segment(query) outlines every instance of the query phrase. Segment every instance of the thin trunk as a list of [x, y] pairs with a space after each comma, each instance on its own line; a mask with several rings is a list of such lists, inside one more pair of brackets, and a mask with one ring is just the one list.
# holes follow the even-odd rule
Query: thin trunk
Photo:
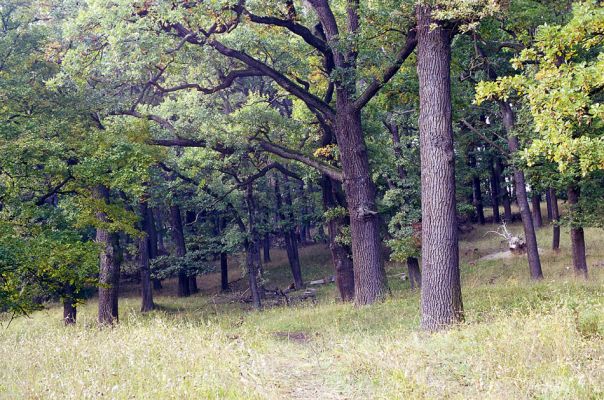
[[408, 257], [407, 260], [408, 273], [410, 282], [411, 289], [421, 288], [421, 274], [419, 262], [418, 258], [412, 257]]
[[553, 221], [552, 199], [551, 196], [551, 188], [547, 190], [546, 191], [546, 197], [547, 213], [547, 217], [549, 221]]
[[[148, 230], [147, 234], [149, 239], [149, 259], [151, 260], [157, 258], [159, 252], [158, 249], [158, 236], [156, 227], [155, 223], [155, 219], [152, 208], [148, 207], [147, 210], [148, 225]], [[162, 285], [160, 279], [153, 279], [153, 289], [158, 290], [162, 289]]]
[[468, 154], [468, 165], [472, 171], [472, 187], [473, 191], [472, 196], [473, 204], [476, 210], [477, 220], [479, 224], [483, 225], [485, 224], [484, 209], [481, 190], [480, 177], [477, 167], [476, 157], [472, 154]]
[[423, 329], [430, 331], [438, 330], [463, 320], [463, 309], [459, 265], [458, 233], [455, 191], [455, 162], [452, 125], [450, 75], [451, 43], [452, 32], [431, 19], [431, 7], [421, 4], [417, 9], [418, 38], [417, 53], [417, 69], [419, 80], [420, 107], [419, 119], [421, 169], [422, 237], [422, 263], [421, 324]]
[[74, 289], [73, 285], [67, 284], [64, 289], [63, 304], [63, 320], [65, 325], [72, 325], [76, 323], [77, 310], [75, 306]]
[[[303, 288], [303, 283], [300, 264], [298, 255], [296, 235], [292, 226], [293, 222], [289, 211], [283, 212], [282, 195], [278, 179], [275, 179], [274, 187], [276, 199], [276, 206], [278, 215], [281, 222], [286, 224], [283, 230], [283, 235], [287, 254], [290, 267], [294, 281], [294, 287], [298, 290]], [[285, 198], [287, 207], [291, 207], [291, 197], [289, 194], [289, 189], [285, 187], [286, 193]]]
[[536, 193], [533, 193], [531, 198], [532, 208], [533, 221], [535, 228], [540, 228], [544, 225], [543, 224], [541, 209], [541, 198], [540, 194]]
[[139, 260], [139, 267], [141, 282], [141, 293], [142, 299], [141, 312], [147, 312], [153, 310], [154, 308], [152, 289], [149, 264], [150, 242], [147, 232], [150, 230], [149, 224], [149, 220], [146, 216], [148, 215], [148, 206], [146, 201], [142, 200], [139, 204], [139, 209], [142, 220], [143, 235], [138, 240]]
[[489, 162], [490, 177], [491, 199], [492, 203], [493, 223], [500, 223], [501, 221], [499, 209], [500, 204], [499, 201], [500, 196], [499, 195], [499, 181], [498, 181], [494, 164], [494, 159]]
[[256, 309], [260, 309], [262, 305], [261, 302], [261, 298], [258, 286], [257, 278], [259, 267], [257, 263], [259, 259], [258, 233], [255, 226], [256, 214], [252, 183], [247, 185], [246, 196], [246, 200], [248, 211], [249, 238], [246, 240], [248, 277], [250, 290], [252, 297], [252, 303]]
[[505, 180], [504, 171], [504, 166], [501, 159], [498, 156], [495, 161], [495, 169], [497, 177], [498, 183], [498, 189], [504, 210], [504, 220], [508, 223], [512, 223], [512, 214], [511, 203], [506, 184]]
[[[540, 260], [537, 241], [531, 213], [529, 206], [526, 188], [525, 177], [523, 171], [515, 167], [514, 170], [514, 180], [516, 191], [516, 197], [522, 220], [527, 248], [527, 252], [530, 274], [531, 278], [535, 280], [543, 279], [543, 275]], [[519, 142], [513, 131], [515, 121], [514, 113], [510, 105], [505, 102], [499, 102], [500, 109], [502, 114], [503, 122], [508, 138], [508, 147], [512, 155], [516, 154], [519, 150]]]
[[[170, 208], [170, 223], [172, 227], [172, 234], [177, 257], [184, 257], [186, 253], [186, 246], [184, 237], [180, 207], [177, 205], [172, 205]], [[178, 282], [177, 297], [187, 297], [191, 295], [189, 278], [186, 273], [186, 271], [181, 270], [178, 274]]]
[[263, 254], [264, 262], [265, 264], [271, 261], [270, 254], [271, 241], [270, 240], [270, 234], [266, 233], [264, 238], [263, 241]]
[[221, 291], [226, 293], [229, 289], [228, 270], [228, 260], [227, 253], [223, 252], [220, 255], [221, 277]]
[[[116, 252], [116, 243], [119, 247], [119, 238], [115, 235], [104, 229], [97, 228], [95, 241], [101, 247], [99, 270], [98, 314], [98, 322], [102, 325], [111, 325], [119, 321], [118, 312], [118, 301], [120, 265], [119, 252]], [[109, 190], [104, 186], [100, 185], [94, 188], [94, 197], [105, 204], [109, 203]], [[107, 214], [101, 211], [96, 214], [97, 219], [101, 222], [107, 222]]]
[[550, 196], [551, 202], [551, 212], [552, 216], [551, 218], [553, 226], [552, 249], [557, 252], [560, 250], [560, 237], [559, 214], [558, 201], [555, 189], [550, 188], [548, 192]]
[[579, 226], [574, 223], [574, 214], [578, 205], [580, 191], [577, 186], [572, 185], [568, 187], [567, 192], [571, 215], [571, 226], [570, 233], [572, 253], [572, 258], [573, 268], [576, 275], [586, 278], [588, 277], [588, 269], [586, 259], [586, 253], [584, 233], [583, 227]]

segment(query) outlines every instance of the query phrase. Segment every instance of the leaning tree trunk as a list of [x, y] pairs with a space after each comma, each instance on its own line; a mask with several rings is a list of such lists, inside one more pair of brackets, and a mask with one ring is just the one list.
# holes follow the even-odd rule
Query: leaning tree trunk
[[540, 194], [536, 193], [533, 193], [531, 199], [532, 205], [532, 209], [533, 221], [535, 228], [541, 228], [543, 225], [542, 215], [541, 211], [541, 207], [540, 205], [541, 201]]
[[548, 192], [549, 193], [551, 208], [551, 218], [553, 226], [552, 245], [552, 249], [557, 253], [560, 249], [560, 235], [559, 214], [558, 201], [555, 189], [550, 188]]
[[[170, 221], [172, 228], [172, 234], [176, 252], [176, 256], [180, 258], [184, 257], [186, 253], [186, 246], [184, 237], [180, 207], [177, 205], [172, 205], [170, 208]], [[191, 295], [190, 289], [189, 278], [184, 270], [178, 271], [178, 282], [177, 297], [187, 297]]]
[[65, 325], [72, 325], [76, 323], [77, 310], [75, 304], [74, 292], [74, 288], [72, 284], [67, 284], [64, 289], [63, 302], [63, 320]]
[[431, 19], [431, 6], [421, 5], [417, 7], [418, 40], [417, 51], [417, 66], [420, 101], [419, 119], [421, 174], [422, 232], [422, 263], [421, 324], [423, 329], [430, 331], [438, 330], [463, 320], [463, 309], [459, 265], [458, 232], [456, 212], [455, 183], [455, 159], [453, 143], [451, 104], [450, 71], [451, 45], [452, 32]]
[[576, 207], [577, 209], [580, 192], [579, 187], [572, 185], [570, 185], [567, 190], [568, 200], [570, 206], [571, 218], [571, 227], [570, 232], [572, 255], [572, 261], [575, 274], [588, 278], [588, 269], [586, 259], [586, 254], [584, 232], [583, 227], [575, 223], [573, 214], [577, 212]]
[[147, 312], [153, 310], [154, 306], [149, 265], [149, 254], [150, 242], [147, 233], [149, 230], [148, 224], [149, 222], [148, 218], [146, 218], [148, 207], [146, 200], [141, 200], [139, 204], [139, 210], [143, 222], [142, 227], [143, 235], [138, 240], [139, 260], [139, 267], [141, 283], [141, 291], [142, 299], [141, 312]]
[[379, 230], [379, 217], [377, 212], [375, 187], [371, 178], [367, 149], [363, 136], [360, 111], [354, 109], [347, 88], [338, 88], [337, 98], [336, 137], [340, 151], [342, 167], [344, 174], [344, 185], [350, 221], [353, 266], [355, 287], [355, 304], [360, 305], [371, 304], [384, 298], [388, 291], [387, 280], [384, 267], [382, 248]]
[[[349, 250], [336, 239], [340, 235], [342, 227], [345, 225], [345, 216], [335, 216], [327, 221], [328, 229], [328, 241], [334, 267], [337, 287], [342, 301], [350, 301], [354, 300], [354, 275], [352, 258]], [[325, 211], [333, 210], [339, 205], [334, 192], [336, 189], [337, 183], [327, 176], [323, 175], [321, 181], [323, 204]]]
[[[98, 322], [102, 325], [111, 325], [119, 320], [118, 312], [119, 272], [120, 267], [119, 258], [119, 254], [116, 254], [116, 242], [119, 240], [116, 234], [110, 233], [107, 229], [97, 228], [95, 241], [101, 247], [99, 270], [98, 314]], [[94, 188], [94, 197], [106, 205], [109, 201], [109, 191], [107, 187], [100, 185]], [[100, 211], [95, 214], [100, 223], [106, 223], [108, 220], [106, 212]]]
[[[516, 197], [520, 212], [524, 230], [527, 252], [530, 274], [531, 278], [535, 280], [543, 279], [543, 275], [540, 260], [537, 241], [531, 213], [529, 206], [524, 173], [521, 169], [514, 167], [514, 180], [516, 191]], [[519, 150], [519, 141], [513, 130], [515, 122], [514, 112], [508, 103], [500, 101], [499, 104], [508, 139], [508, 145], [511, 155], [516, 154]]]

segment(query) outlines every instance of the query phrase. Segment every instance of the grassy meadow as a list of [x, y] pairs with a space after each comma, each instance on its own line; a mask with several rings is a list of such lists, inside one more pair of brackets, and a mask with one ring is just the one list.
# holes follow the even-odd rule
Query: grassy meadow
[[[120, 325], [100, 330], [96, 325], [96, 304], [94, 298], [78, 308], [78, 324], [66, 329], [61, 322], [62, 309], [56, 304], [27, 318], [20, 318], [0, 327], [0, 399], [446, 399], [603, 399], [604, 395], [604, 231], [589, 228], [586, 232], [590, 281], [574, 278], [571, 266], [568, 232], [563, 229], [561, 253], [550, 252], [551, 228], [541, 228], [538, 235], [545, 278], [544, 282], [529, 283], [526, 257], [481, 261], [484, 256], [506, 249], [500, 238], [487, 232], [496, 226], [477, 227], [461, 239], [463, 294], [467, 322], [447, 332], [429, 335], [419, 331], [419, 292], [410, 290], [407, 282], [401, 279], [404, 267], [394, 264], [387, 266], [392, 295], [381, 304], [360, 308], [337, 302], [334, 284], [319, 287], [316, 304], [309, 301], [290, 307], [274, 306], [257, 313], [240, 300], [241, 294], [218, 294], [219, 275], [214, 274], [198, 278], [203, 293], [187, 299], [174, 298], [170, 282], [155, 298], [159, 310], [141, 316], [135, 290], [124, 288], [125, 298], [120, 299]], [[305, 280], [319, 279], [331, 274], [329, 252], [321, 244], [300, 249]], [[287, 257], [275, 249], [272, 262], [266, 266], [266, 287], [289, 285]], [[231, 280], [240, 278], [240, 269], [232, 259]], [[521, 225], [515, 224], [509, 228], [519, 233]]]

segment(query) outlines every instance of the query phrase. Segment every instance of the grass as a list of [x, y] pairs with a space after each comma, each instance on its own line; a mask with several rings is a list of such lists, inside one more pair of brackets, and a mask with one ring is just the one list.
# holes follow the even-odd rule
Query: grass
[[[546, 280], [537, 284], [529, 282], [525, 257], [491, 261], [477, 261], [478, 257], [500, 250], [499, 238], [485, 233], [494, 227], [479, 227], [462, 238], [461, 247], [466, 322], [447, 332], [429, 335], [418, 330], [419, 291], [411, 291], [400, 278], [401, 266], [388, 265], [392, 296], [381, 304], [358, 308], [335, 301], [335, 288], [329, 284], [319, 290], [319, 304], [302, 304], [292, 308], [274, 307], [261, 312], [250, 311], [248, 306], [216, 292], [217, 277], [213, 275], [200, 279], [203, 295], [181, 300], [168, 295], [155, 297], [160, 309], [143, 316], [138, 311], [139, 301], [135, 296], [120, 300], [121, 323], [113, 329], [97, 329], [95, 322], [96, 305], [93, 300], [79, 308], [77, 327], [63, 328], [60, 308], [52, 307], [6, 326], [0, 332], [0, 398], [5, 399], [268, 399], [604, 399], [604, 266], [604, 231], [587, 230], [590, 281], [575, 279], [570, 266], [568, 232], [562, 232], [562, 250], [558, 255], [548, 251], [551, 230], [543, 227], [538, 234]], [[321, 245], [303, 248], [301, 254], [306, 281], [330, 275], [329, 254]], [[267, 265], [267, 286], [284, 286], [290, 282], [285, 255], [274, 251], [273, 262]], [[231, 280], [240, 277], [235, 268]]]

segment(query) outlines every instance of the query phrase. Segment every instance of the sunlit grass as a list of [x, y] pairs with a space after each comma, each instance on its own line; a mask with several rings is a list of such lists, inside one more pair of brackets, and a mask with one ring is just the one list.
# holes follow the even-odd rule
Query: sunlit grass
[[[593, 266], [604, 261], [604, 231], [587, 230], [589, 281], [575, 278], [570, 267], [568, 233], [562, 232], [562, 252], [556, 255], [548, 250], [551, 230], [545, 227], [538, 232], [545, 277], [541, 283], [529, 283], [525, 257], [476, 263], [478, 257], [500, 249], [499, 238], [485, 234], [493, 226], [476, 228], [461, 244], [466, 322], [450, 331], [429, 336], [419, 331], [419, 292], [410, 290], [407, 283], [396, 277], [403, 269], [397, 265], [388, 265], [392, 295], [385, 303], [359, 308], [337, 302], [333, 284], [319, 289], [319, 304], [306, 303], [293, 307], [273, 307], [260, 312], [249, 311], [249, 304], [239, 303], [235, 294], [220, 295], [206, 282], [202, 295], [186, 299], [157, 295], [158, 310], [143, 316], [138, 312], [139, 300], [135, 296], [120, 300], [121, 323], [113, 329], [98, 329], [95, 322], [96, 305], [93, 300], [79, 308], [77, 327], [63, 328], [60, 308], [54, 307], [15, 321], [0, 331], [0, 398], [21, 399], [151, 398], [156, 399], [251, 399], [255, 398], [316, 399], [598, 399], [604, 397], [604, 294], [602, 288], [604, 266]], [[314, 245], [301, 251], [305, 279], [317, 279], [331, 274], [327, 249]], [[272, 264], [267, 265], [267, 287], [287, 285], [290, 280], [284, 254], [274, 251]], [[216, 276], [199, 279], [211, 282]]]

